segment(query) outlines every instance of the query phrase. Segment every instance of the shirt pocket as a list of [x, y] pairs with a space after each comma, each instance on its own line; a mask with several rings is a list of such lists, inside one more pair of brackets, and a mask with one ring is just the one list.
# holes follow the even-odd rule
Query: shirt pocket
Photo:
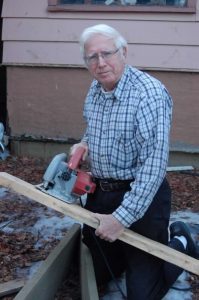
[[117, 137], [113, 139], [113, 141], [111, 145], [111, 153], [110, 157], [111, 157], [110, 161], [112, 166], [117, 167], [123, 169], [127, 169], [132, 167], [135, 163], [137, 154], [135, 142], [133, 137], [129, 138], [125, 137], [122, 133], [117, 136]]

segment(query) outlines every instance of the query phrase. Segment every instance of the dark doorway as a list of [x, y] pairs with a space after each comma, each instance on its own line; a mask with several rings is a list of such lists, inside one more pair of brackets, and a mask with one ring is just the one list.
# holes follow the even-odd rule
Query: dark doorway
[[2, 16], [1, 18], [2, 12], [3, 0], [0, 0], [0, 122], [2, 122], [3, 123], [5, 128], [7, 127], [6, 121], [7, 119], [6, 98], [6, 70], [5, 66], [2, 65], [3, 47], [2, 36]]

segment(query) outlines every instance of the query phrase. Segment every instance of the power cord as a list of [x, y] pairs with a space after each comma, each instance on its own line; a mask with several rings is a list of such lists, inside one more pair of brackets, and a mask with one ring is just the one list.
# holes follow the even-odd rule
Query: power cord
[[[124, 299], [125, 300], [127, 300], [127, 297], [122, 290], [117, 281], [114, 274], [113, 273], [111, 269], [111, 268], [102, 248], [93, 231], [89, 228], [89, 230], [93, 238], [94, 239], [97, 246], [103, 259], [106, 266], [111, 276], [111, 277], [118, 289]], [[83, 205], [81, 197], [79, 199], [81, 207], [83, 207]]]
[[[106, 266], [110, 274], [112, 279], [117, 287], [121, 294], [124, 299], [125, 300], [127, 299], [127, 297], [122, 290], [117, 281], [111, 269], [108, 261], [101, 247], [101, 246], [98, 241], [93, 231], [89, 228], [91, 234], [96, 243], [99, 250]], [[180, 288], [173, 286], [170, 288], [175, 290], [182, 291], [188, 291], [194, 288], [192, 287], [186, 288]], [[84, 207], [82, 201], [81, 197], [79, 197], [79, 199], [81, 207]], [[197, 284], [193, 287], [196, 288], [198, 288], [199, 285]]]
[[185, 288], [181, 288], [173, 286], [170, 288], [172, 289], [180, 291], [187, 291], [194, 290], [199, 288], [199, 284], [197, 283], [195, 284], [193, 284], [189, 287]]
[[180, 288], [173, 286], [170, 288], [172, 289], [180, 291], [189, 291], [193, 288], [192, 287], [184, 288]]

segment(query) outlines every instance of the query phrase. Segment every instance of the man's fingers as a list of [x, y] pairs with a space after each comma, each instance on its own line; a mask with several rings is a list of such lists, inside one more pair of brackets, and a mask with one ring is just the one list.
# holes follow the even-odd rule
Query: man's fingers
[[114, 242], [114, 239], [111, 238], [103, 235], [101, 234], [97, 234], [95, 235], [99, 237], [99, 238], [108, 242]]
[[80, 148], [80, 147], [85, 149], [84, 153], [82, 157], [82, 160], [85, 161], [88, 154], [88, 145], [84, 142], [79, 142], [81, 143], [74, 144], [70, 149], [70, 156], [71, 156], [75, 153], [78, 148]]

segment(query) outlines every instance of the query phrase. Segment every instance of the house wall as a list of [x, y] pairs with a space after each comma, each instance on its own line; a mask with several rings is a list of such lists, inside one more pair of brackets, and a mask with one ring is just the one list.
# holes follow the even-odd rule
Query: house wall
[[26, 136], [59, 140], [72, 141], [78, 140], [84, 131], [85, 125], [82, 116], [82, 111], [84, 99], [91, 80], [90, 76], [84, 67], [79, 51], [78, 39], [84, 27], [100, 23], [106, 23], [116, 28], [127, 38], [129, 46], [128, 55], [128, 63], [140, 69], [145, 70], [161, 80], [169, 90], [173, 98], [174, 104], [174, 115], [171, 136], [172, 144], [175, 149], [187, 149], [198, 152], [199, 146], [198, 136], [199, 128], [198, 114], [199, 110], [199, 58], [199, 0], [197, 0], [197, 6], [196, 13], [191, 14], [169, 13], [115, 13], [61, 12], [57, 13], [47, 12], [47, 0], [16, 0], [13, 5], [13, 0], [5, 0], [3, 6], [3, 33], [2, 38], [4, 43], [3, 56], [3, 62], [7, 69], [7, 104], [10, 135], [14, 138]]
[[2, 14], [3, 20], [3, 33], [4, 49], [3, 62], [6, 64], [56, 65], [67, 66], [82, 66], [83, 62], [80, 56], [79, 51], [78, 40], [83, 28], [99, 23], [106, 23], [118, 29], [127, 39], [129, 44], [128, 63], [140, 68], [167, 70], [199, 71], [199, 62], [198, 58], [199, 46], [199, 0], [197, 0], [197, 9], [196, 14], [164, 13], [110, 13], [62, 12], [47, 12], [47, 0], [19, 0], [13, 5], [13, 0], [5, 0]]
[[[30, 136], [35, 137], [66, 140], [79, 139], [82, 135], [85, 128], [85, 124], [82, 116], [82, 112], [84, 101], [91, 78], [86, 69], [55, 68], [37, 67], [38, 68], [22, 67], [10, 67], [7, 69], [8, 85], [8, 99], [7, 106], [9, 113], [9, 123], [11, 128], [12, 136]], [[166, 86], [174, 100], [173, 121], [171, 135], [172, 141], [186, 144], [199, 145], [198, 137], [199, 127], [198, 117], [199, 113], [198, 97], [199, 93], [199, 73], [175, 72], [170, 72], [148, 71], [151, 75], [161, 80]]]

